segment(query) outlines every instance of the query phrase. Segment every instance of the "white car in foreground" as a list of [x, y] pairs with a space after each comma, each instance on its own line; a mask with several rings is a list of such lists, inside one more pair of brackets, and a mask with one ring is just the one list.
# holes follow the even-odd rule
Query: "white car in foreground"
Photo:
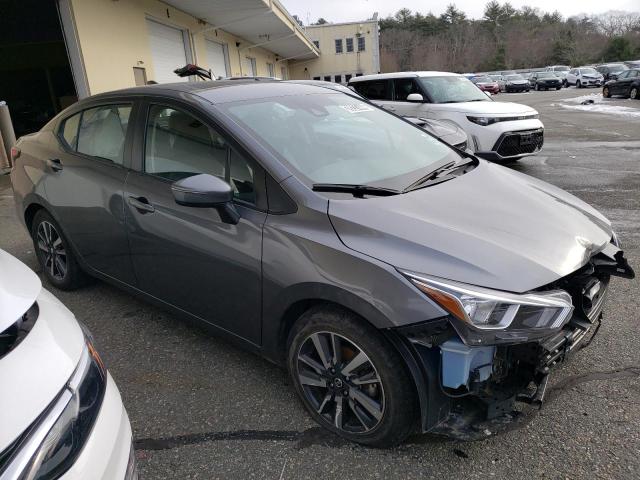
[[358, 93], [384, 108], [400, 116], [433, 119], [451, 123], [463, 129], [467, 133], [469, 140], [469, 147], [476, 155], [491, 161], [515, 160], [522, 157], [535, 154], [542, 149], [544, 138], [544, 127], [538, 116], [538, 112], [530, 107], [515, 103], [494, 101], [463, 75], [444, 72], [400, 72], [394, 73], [363, 76], [352, 78], [349, 83]]
[[132, 446], [132, 433], [128, 417], [115, 384], [93, 346], [90, 338], [67, 308], [41, 285], [40, 279], [29, 268], [7, 253], [0, 249], [0, 480], [137, 480], [136, 464]]

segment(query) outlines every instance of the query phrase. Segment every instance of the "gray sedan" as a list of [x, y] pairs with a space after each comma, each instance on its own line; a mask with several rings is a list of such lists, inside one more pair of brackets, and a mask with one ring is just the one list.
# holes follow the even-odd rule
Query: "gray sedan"
[[36, 254], [48, 282], [61, 289], [79, 288], [91, 275], [162, 306], [288, 368], [295, 389], [312, 417], [322, 426], [350, 440], [373, 446], [396, 445], [416, 430], [466, 438], [484, 436], [510, 420], [518, 402], [541, 403], [550, 370], [597, 332], [611, 275], [634, 277], [607, 218], [569, 193], [525, 175], [481, 160], [438, 140], [424, 130], [352, 95], [317, 86], [273, 81], [237, 80], [148, 86], [97, 95], [81, 101], [61, 113], [37, 133], [21, 138], [13, 150], [12, 180], [18, 213], [33, 239]]

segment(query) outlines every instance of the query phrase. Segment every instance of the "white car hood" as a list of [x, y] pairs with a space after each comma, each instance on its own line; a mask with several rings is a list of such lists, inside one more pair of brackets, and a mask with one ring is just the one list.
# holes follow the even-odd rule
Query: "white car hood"
[[36, 300], [39, 310], [38, 317], [32, 329], [19, 344], [0, 359], [0, 452], [5, 449], [26, 430], [56, 397], [73, 374], [85, 344], [83, 333], [72, 313], [49, 292], [41, 288], [40, 280], [29, 268], [0, 249], [0, 301], [3, 326], [12, 318], [14, 323]]
[[474, 115], [513, 115], [538, 114], [536, 110], [528, 106], [520, 104], [508, 102], [499, 102], [489, 101], [466, 102], [443, 104], [431, 104], [429, 107], [439, 111], [447, 111], [471, 114]]

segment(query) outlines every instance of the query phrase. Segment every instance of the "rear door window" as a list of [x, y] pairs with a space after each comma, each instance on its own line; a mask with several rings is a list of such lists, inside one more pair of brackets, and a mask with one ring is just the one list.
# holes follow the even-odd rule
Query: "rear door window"
[[124, 145], [132, 107], [128, 105], [108, 105], [89, 109], [82, 112], [77, 142], [77, 152], [91, 156], [108, 160], [120, 165], [124, 164]]

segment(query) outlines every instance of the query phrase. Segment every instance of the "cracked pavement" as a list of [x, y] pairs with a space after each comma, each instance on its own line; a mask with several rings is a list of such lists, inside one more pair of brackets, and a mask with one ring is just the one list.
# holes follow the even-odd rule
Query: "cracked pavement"
[[[147, 303], [100, 282], [75, 292], [52, 291], [93, 331], [99, 349], [119, 387], [133, 427], [142, 479], [193, 479], [402, 478], [481, 478], [558, 479], [595, 478], [637, 479], [640, 473], [640, 348], [637, 306], [640, 300], [639, 280], [613, 279], [601, 330], [591, 345], [552, 373], [546, 403], [540, 411], [530, 412], [510, 431], [475, 442], [458, 442], [427, 435], [416, 436], [392, 451], [369, 449], [344, 442], [321, 429], [305, 414], [283, 370], [181, 321]], [[640, 272], [640, 121], [623, 117], [562, 109], [551, 105], [565, 98], [591, 92], [569, 90], [502, 95], [496, 99], [526, 103], [539, 110], [547, 131], [544, 152], [509, 166], [564, 188], [598, 208], [612, 220], [631, 264]], [[37, 270], [31, 241], [16, 219], [8, 177], [0, 175], [0, 246]], [[640, 108], [640, 102], [619, 99], [616, 104]]]

